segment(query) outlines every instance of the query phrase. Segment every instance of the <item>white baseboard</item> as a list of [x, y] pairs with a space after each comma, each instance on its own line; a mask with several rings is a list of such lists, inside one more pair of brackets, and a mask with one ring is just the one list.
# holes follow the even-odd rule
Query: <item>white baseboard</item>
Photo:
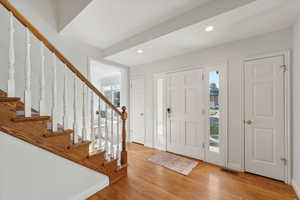
[[144, 146], [146, 147], [153, 148], [153, 145], [150, 143], [145, 143]]
[[109, 180], [107, 177], [104, 182], [100, 184], [94, 186], [80, 193], [74, 197], [70, 198], [70, 200], [85, 200], [94, 194], [98, 192], [103, 189], [109, 185]]
[[227, 166], [228, 165], [227, 167], [230, 169], [242, 172], [245, 170], [242, 170], [241, 165], [238, 163], [234, 163], [228, 162]]
[[299, 199], [300, 199], [300, 188], [298, 184], [297, 186], [297, 184], [293, 179], [292, 181], [292, 186], [294, 189]]

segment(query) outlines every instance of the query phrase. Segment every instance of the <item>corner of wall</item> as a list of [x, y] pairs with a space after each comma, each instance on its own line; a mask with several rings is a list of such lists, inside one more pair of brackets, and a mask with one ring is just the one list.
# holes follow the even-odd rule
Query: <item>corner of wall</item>
[[298, 184], [294, 181], [296, 180], [292, 180], [292, 186], [295, 192], [299, 199], [300, 197], [300, 189], [299, 185], [296, 185]]
[[94, 186], [80, 193], [74, 197], [72, 197], [68, 200], [84, 200], [88, 198], [94, 194], [100, 191], [109, 185], [109, 181], [108, 176], [102, 184], [97, 184]]

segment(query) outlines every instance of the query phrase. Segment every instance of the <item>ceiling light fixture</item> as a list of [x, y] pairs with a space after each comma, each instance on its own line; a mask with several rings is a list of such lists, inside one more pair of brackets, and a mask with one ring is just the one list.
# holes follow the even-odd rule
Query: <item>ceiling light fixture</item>
[[144, 51], [140, 49], [141, 50], [137, 50], [137, 52], [138, 54], [142, 54]]
[[210, 32], [214, 30], [214, 27], [212, 26], [207, 26], [205, 29], [206, 32]]

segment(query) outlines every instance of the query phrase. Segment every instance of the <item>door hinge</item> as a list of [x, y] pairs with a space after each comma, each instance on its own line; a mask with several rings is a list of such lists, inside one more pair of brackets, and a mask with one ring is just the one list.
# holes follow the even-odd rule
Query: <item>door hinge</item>
[[288, 159], [284, 158], [279, 159], [285, 164], [283, 165], [287, 165], [287, 160]]
[[204, 73], [202, 73], [202, 80], [204, 80]]
[[202, 115], [205, 115], [206, 112], [205, 109], [202, 109]]
[[202, 148], [205, 149], [205, 143], [202, 143]]
[[288, 71], [287, 70], [287, 66], [285, 65], [281, 65], [280, 67], [283, 71], [284, 72]]

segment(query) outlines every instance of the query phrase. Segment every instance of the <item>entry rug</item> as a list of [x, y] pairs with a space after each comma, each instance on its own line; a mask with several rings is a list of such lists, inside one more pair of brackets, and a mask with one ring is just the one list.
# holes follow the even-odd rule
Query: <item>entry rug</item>
[[148, 160], [152, 161], [152, 162], [162, 166], [170, 169], [184, 175], [188, 175], [192, 170], [194, 168], [198, 165], [198, 162], [179, 156], [170, 153], [164, 152], [162, 152], [150, 157]]

